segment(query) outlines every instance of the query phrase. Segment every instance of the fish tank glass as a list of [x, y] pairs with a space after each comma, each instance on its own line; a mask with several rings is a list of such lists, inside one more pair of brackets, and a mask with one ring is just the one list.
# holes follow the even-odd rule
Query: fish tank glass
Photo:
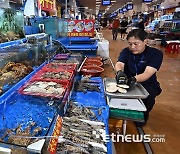
[[5, 9], [0, 8], [0, 43], [16, 40], [22, 38], [24, 38], [24, 19], [23, 12], [21, 11], [14, 10], [9, 8]]
[[68, 30], [68, 21], [66, 20], [61, 19], [58, 21], [58, 25], [59, 37], [67, 36]]

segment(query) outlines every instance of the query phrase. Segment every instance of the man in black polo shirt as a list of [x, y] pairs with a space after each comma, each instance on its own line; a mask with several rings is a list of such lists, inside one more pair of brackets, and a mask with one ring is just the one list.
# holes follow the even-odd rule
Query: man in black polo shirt
[[145, 122], [143, 123], [135, 123], [139, 126], [144, 126], [146, 123], [148, 119], [149, 115], [149, 113], [152, 109], [155, 103], [155, 98], [160, 94], [162, 90], [161, 90], [159, 82], [157, 80], [156, 73], [159, 69], [161, 65], [163, 58], [163, 53], [159, 50], [155, 48], [150, 47], [146, 45], [147, 41], [147, 33], [142, 29], [134, 29], [127, 35], [127, 39], [129, 47], [123, 49], [120, 54], [117, 62], [115, 66], [117, 72], [116, 75], [116, 79], [117, 83], [125, 83], [127, 82], [130, 86], [131, 87], [137, 82], [141, 83], [146, 90], [148, 91], [149, 95], [147, 98], [142, 100], [146, 106], [147, 110], [144, 114]]

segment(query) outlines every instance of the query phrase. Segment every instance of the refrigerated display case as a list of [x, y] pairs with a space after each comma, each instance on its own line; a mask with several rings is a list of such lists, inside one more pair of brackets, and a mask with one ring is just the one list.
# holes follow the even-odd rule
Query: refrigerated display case
[[19, 41], [19, 43], [13, 44], [13, 42], [9, 42], [5, 43], [4, 44], [0, 49], [0, 75], [1, 73], [0, 82], [0, 95], [7, 91], [9, 89], [15, 84], [22, 79], [31, 72], [37, 68], [43, 63], [50, 60], [60, 48], [58, 44], [54, 45], [55, 44], [48, 44], [48, 38], [46, 35], [43, 37], [39, 37], [31, 36], [33, 37], [28, 37], [24, 43], [22, 42], [24, 41]]

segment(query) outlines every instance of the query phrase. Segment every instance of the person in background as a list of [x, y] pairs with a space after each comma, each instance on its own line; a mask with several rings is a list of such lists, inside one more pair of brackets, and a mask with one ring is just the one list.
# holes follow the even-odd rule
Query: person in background
[[143, 15], [140, 15], [140, 17], [138, 23], [138, 27], [139, 29], [143, 29], [143, 31], [145, 27], [144, 24], [144, 20]]
[[128, 24], [127, 18], [125, 16], [120, 24], [121, 26], [121, 39], [124, 40], [125, 40], [126, 32]]
[[146, 45], [147, 41], [147, 36], [148, 34], [142, 29], [135, 29], [131, 31], [130, 31], [128, 35], [127, 34], [128, 47], [123, 49], [120, 54], [117, 62], [115, 66], [116, 72], [117, 70], [116, 76], [116, 80], [117, 84], [122, 83], [127, 83], [130, 87], [131, 88], [138, 82], [148, 91], [149, 95], [146, 99], [142, 99], [143, 102], [147, 109], [147, 110], [144, 114], [144, 122], [136, 122], [135, 124], [138, 126], [144, 126], [146, 123], [148, 119], [149, 115], [149, 113], [152, 109], [155, 103], [155, 98], [160, 94], [162, 90], [161, 90], [159, 82], [157, 80], [156, 72], [159, 70], [162, 63], [163, 57], [163, 52], [158, 49], [150, 47]]
[[97, 31], [98, 33], [100, 30], [100, 28], [99, 21], [96, 20], [94, 24], [94, 27]]
[[113, 40], [116, 40], [117, 39], [118, 31], [120, 24], [119, 17], [118, 19], [117, 15], [112, 24], [112, 30]]

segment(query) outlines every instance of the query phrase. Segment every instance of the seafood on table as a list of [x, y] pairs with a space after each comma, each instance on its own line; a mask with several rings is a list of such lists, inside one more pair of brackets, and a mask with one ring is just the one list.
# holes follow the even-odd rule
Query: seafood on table
[[72, 116], [74, 117], [63, 117], [63, 125], [61, 129], [61, 136], [60, 136], [58, 145], [57, 149], [57, 153], [85, 153], [90, 154], [95, 153], [100, 154], [105, 154], [107, 153], [107, 149], [104, 137], [106, 133], [105, 131], [105, 127], [104, 123], [101, 123], [83, 120], [76, 118], [78, 117]]
[[76, 68], [76, 64], [64, 63], [58, 63], [52, 62], [48, 64], [43, 67], [43, 69], [47, 69], [58, 70], [56, 69], [69, 71], [71, 70], [75, 70]]
[[[89, 120], [100, 121], [100, 120], [98, 120], [97, 116], [101, 116], [102, 117], [102, 113], [103, 107], [98, 107], [84, 106], [82, 105], [80, 106], [76, 104], [71, 101], [70, 100], [69, 106], [66, 112], [65, 116], [70, 117], [77, 117], [77, 118]], [[98, 115], [95, 114], [95, 110], [96, 112]], [[104, 119], [100, 119], [102, 120]]]
[[66, 80], [70, 79], [70, 78], [72, 74], [72, 72], [64, 71], [65, 72], [60, 71], [62, 72], [47, 72], [43, 73], [42, 78], [58, 79], [62, 80]]
[[36, 93], [47, 94], [62, 95], [65, 90], [65, 89], [62, 84], [51, 81], [52, 82], [44, 81], [35, 81], [33, 82], [28, 84], [23, 90], [23, 92]]
[[23, 77], [30, 73], [32, 70], [33, 72], [33, 68], [29, 66], [25, 66], [25, 65], [21, 63], [9, 62], [4, 66], [4, 67], [0, 69], [0, 94], [2, 93], [2, 89], [5, 84], [11, 84], [14, 80], [18, 80], [17, 81], [21, 79]]
[[[35, 122], [31, 122], [23, 131], [22, 128], [21, 124], [19, 124], [16, 128], [12, 129], [7, 129], [4, 135], [3, 136], [2, 138], [1, 136], [1, 141], [2, 141], [6, 138], [7, 138], [7, 142], [13, 144], [24, 146], [28, 146], [30, 144], [34, 142], [35, 141], [31, 138], [37, 135], [41, 132], [42, 128], [40, 127], [35, 127], [36, 123]], [[31, 131], [32, 129], [32, 133]]]
[[111, 82], [107, 84], [106, 87], [106, 91], [112, 93], [117, 92], [117, 91], [121, 93], [127, 93], [127, 89], [129, 89], [129, 86], [125, 84], [116, 84], [115, 82]]
[[0, 43], [2, 43], [12, 41], [17, 40], [21, 38], [18, 34], [16, 34], [12, 31], [8, 31], [8, 32], [4, 34], [0, 33]]
[[75, 91], [87, 93], [87, 91], [92, 91], [101, 92], [100, 87], [101, 86], [97, 83], [95, 83], [88, 81], [90, 82], [83, 81], [85, 80], [79, 80], [81, 81], [76, 81], [75, 86]]

